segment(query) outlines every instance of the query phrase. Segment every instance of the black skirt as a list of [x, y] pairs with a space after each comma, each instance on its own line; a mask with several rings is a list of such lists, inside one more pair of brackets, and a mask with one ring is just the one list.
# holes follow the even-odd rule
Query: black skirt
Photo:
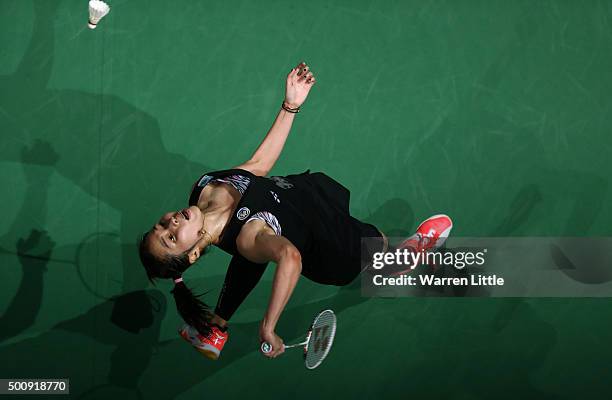
[[[350, 201], [350, 191], [332, 178], [321, 172], [312, 173], [308, 171], [301, 174], [287, 176], [291, 181], [296, 183], [307, 198], [306, 202], [310, 203], [308, 221], [312, 236], [310, 245], [306, 255], [302, 254], [303, 266], [302, 275], [316, 282], [341, 286], [349, 283], [357, 277], [365, 264], [361, 261], [371, 259], [372, 252], [383, 250], [383, 241], [381, 233], [372, 225], [361, 221], [350, 215], [349, 205]], [[374, 238], [368, 240], [370, 246], [361, 246], [364, 238]]]

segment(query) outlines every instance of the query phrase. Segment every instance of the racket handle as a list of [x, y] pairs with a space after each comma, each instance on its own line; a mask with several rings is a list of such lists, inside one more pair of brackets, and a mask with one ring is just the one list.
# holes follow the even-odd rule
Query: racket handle
[[[269, 343], [265, 342], [261, 342], [261, 349], [262, 353], [267, 354], [271, 352], [272, 351], [272, 347]], [[283, 347], [286, 349], [300, 346], [304, 346], [308, 341], [307, 340], [301, 343], [297, 343], [292, 345], [284, 345], [283, 343]]]
[[262, 353], [267, 354], [271, 352], [272, 350], [272, 345], [266, 342], [262, 342], [261, 345], [261, 349]]
[[[267, 342], [261, 342], [261, 348], [260, 346], [262, 353], [267, 354], [271, 352], [272, 350], [272, 345]], [[299, 346], [302, 346], [306, 344], [306, 342], [302, 342], [304, 343], [299, 343], [292, 345], [286, 345], [282, 344], [284, 349], [291, 348]]]

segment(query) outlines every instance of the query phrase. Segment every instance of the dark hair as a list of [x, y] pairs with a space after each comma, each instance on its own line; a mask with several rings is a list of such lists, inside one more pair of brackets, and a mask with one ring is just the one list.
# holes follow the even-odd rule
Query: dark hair
[[[183, 253], [178, 255], [167, 255], [161, 258], [156, 257], [151, 253], [147, 242], [147, 238], [150, 232], [145, 232], [138, 243], [140, 260], [144, 267], [149, 281], [155, 286], [155, 279], [176, 279], [182, 276], [183, 272], [191, 266], [188, 254], [197, 244], [192, 247]], [[177, 283], [171, 291], [174, 297], [178, 313], [179, 313], [185, 322], [198, 330], [201, 335], [208, 335], [210, 332], [210, 321], [212, 316], [209, 306], [198, 298], [207, 292], [196, 295], [182, 281]]]

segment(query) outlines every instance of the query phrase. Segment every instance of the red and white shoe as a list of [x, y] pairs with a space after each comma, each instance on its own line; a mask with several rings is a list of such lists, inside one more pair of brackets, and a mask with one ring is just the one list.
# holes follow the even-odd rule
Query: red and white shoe
[[[442, 246], [448, 237], [453, 226], [452, 221], [448, 216], [441, 214], [432, 216], [424, 221], [419, 225], [415, 234], [400, 244], [396, 249], [408, 249], [412, 252], [428, 252], [436, 249]], [[412, 266], [409, 268], [394, 272], [390, 275], [397, 276], [412, 271], [417, 266]]]
[[397, 247], [401, 249], [409, 248], [416, 252], [427, 251], [434, 250], [442, 246], [448, 237], [453, 226], [452, 221], [447, 215], [439, 214], [431, 217], [422, 222], [418, 227], [415, 234], [403, 242]]
[[182, 338], [191, 344], [202, 354], [206, 357], [212, 360], [217, 360], [224, 345], [227, 341], [229, 336], [227, 331], [223, 332], [218, 327], [213, 325], [209, 334], [205, 336], [201, 334], [195, 328], [188, 324], [185, 324], [178, 332]]

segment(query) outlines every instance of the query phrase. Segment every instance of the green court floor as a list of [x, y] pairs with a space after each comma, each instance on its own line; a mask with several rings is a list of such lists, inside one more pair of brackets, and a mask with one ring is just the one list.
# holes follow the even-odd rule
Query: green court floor
[[[248, 159], [268, 130], [283, 100], [285, 74], [302, 59], [308, 62], [318, 79], [294, 124], [290, 138], [271, 175], [322, 170], [351, 189], [351, 212], [394, 236], [408, 235], [426, 216], [443, 212], [453, 217], [455, 236], [611, 236], [612, 108], [612, 1], [597, 1], [440, 1], [266, 1], [110, 1], [112, 10], [95, 31], [88, 30], [86, 0], [2, 0], [0, 15], [0, 180], [3, 208], [0, 228], [0, 378], [70, 378], [71, 397], [90, 399], [194, 399], [213, 398], [369, 399], [609, 398], [612, 382], [608, 377], [612, 348], [612, 303], [609, 299], [459, 298], [362, 298], [356, 288], [323, 287], [301, 279], [276, 331], [288, 342], [298, 338], [316, 311], [332, 306], [340, 320], [335, 345], [321, 368], [305, 370], [298, 350], [271, 361], [258, 354], [257, 328], [268, 301], [273, 267], [232, 320], [229, 341], [217, 363], [203, 358], [176, 335], [181, 323], [166, 281], [150, 286], [138, 259], [135, 242], [163, 212], [185, 207], [191, 183], [205, 171], [232, 167]], [[214, 306], [230, 256], [215, 249], [185, 275], [186, 282]]]

